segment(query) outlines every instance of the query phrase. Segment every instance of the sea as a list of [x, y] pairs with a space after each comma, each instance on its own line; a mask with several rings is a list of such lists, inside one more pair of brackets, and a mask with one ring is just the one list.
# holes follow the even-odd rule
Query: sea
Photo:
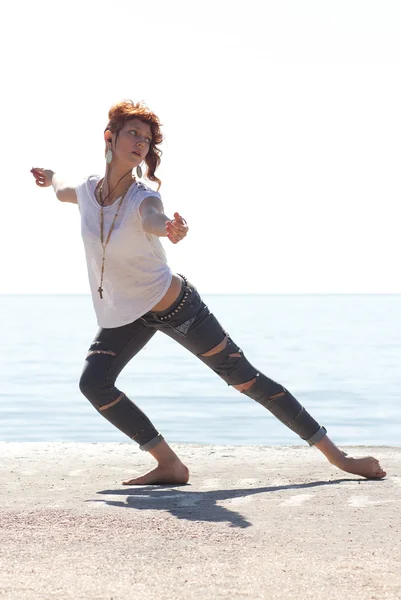
[[[204, 299], [225, 329], [259, 371], [284, 385], [328, 432], [333, 441], [345, 445], [401, 445], [401, 295], [204, 295]], [[0, 440], [18, 442], [132, 442], [100, 415], [80, 392], [78, 383], [86, 353], [97, 331], [97, 326], [90, 296], [86, 295], [0, 295]], [[168, 442], [228, 445], [291, 445], [304, 443], [262, 406], [231, 388], [195, 357], [162, 333], [157, 333], [149, 343], [126, 367], [117, 381], [117, 386], [145, 412]]]

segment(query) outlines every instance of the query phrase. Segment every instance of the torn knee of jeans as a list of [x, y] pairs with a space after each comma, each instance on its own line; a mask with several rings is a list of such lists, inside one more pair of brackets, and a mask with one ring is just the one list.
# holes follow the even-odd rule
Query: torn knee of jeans
[[228, 336], [226, 335], [222, 341], [216, 346], [209, 351], [205, 353], [199, 355], [199, 356], [204, 357], [212, 356], [221, 352], [225, 349], [228, 343]]
[[275, 405], [280, 406], [286, 403], [286, 399], [291, 396], [285, 387], [273, 380], [262, 374], [264, 373], [256, 372], [256, 378], [253, 384], [246, 389], [242, 391], [251, 398], [271, 410], [270, 406]]
[[251, 387], [253, 386], [257, 379], [257, 376], [251, 380], [247, 382], [240, 384], [231, 386], [234, 387], [234, 388], [242, 393], [247, 390]]
[[107, 355], [116, 356], [116, 353], [110, 350], [92, 350], [91, 352], [90, 350], [86, 357], [87, 358], [93, 355], [98, 354], [102, 354]]
[[123, 394], [122, 392], [118, 397], [111, 402], [105, 405], [101, 406], [98, 407], [101, 412], [106, 410], [112, 407], [122, 400], [125, 396], [124, 392]]
[[[283, 388], [281, 391], [267, 396], [267, 401], [271, 402], [270, 401], [286, 396], [287, 392], [288, 391]], [[258, 373], [257, 376], [258, 378], [260, 375], [260, 373]], [[255, 377], [255, 380], [252, 382], [255, 383], [256, 379]]]
[[[257, 373], [255, 377], [251, 380], [247, 382], [241, 384], [235, 385], [233, 387], [242, 393], [249, 390], [256, 382], [258, 377], [260, 376], [260, 373]], [[284, 390], [267, 397], [268, 402], [269, 401], [277, 399], [286, 395], [286, 390]]]

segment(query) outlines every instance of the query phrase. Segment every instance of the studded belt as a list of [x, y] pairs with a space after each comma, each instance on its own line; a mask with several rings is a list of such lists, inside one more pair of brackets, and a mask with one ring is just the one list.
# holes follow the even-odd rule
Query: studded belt
[[187, 301], [189, 294], [190, 296], [190, 291], [188, 287], [188, 282], [187, 278], [183, 275], [178, 273], [178, 274], [184, 281], [184, 286], [185, 292], [181, 300], [175, 309], [170, 312], [169, 313], [159, 317], [160, 321], [165, 321], [169, 320], [176, 314], [180, 312]]

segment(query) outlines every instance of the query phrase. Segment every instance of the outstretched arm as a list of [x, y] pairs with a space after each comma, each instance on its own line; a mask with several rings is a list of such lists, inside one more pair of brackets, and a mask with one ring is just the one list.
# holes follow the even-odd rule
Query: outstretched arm
[[164, 208], [160, 199], [156, 197], [151, 196], [144, 199], [139, 209], [142, 219], [142, 225], [144, 230], [157, 236], [162, 237], [167, 237], [171, 242], [175, 244], [182, 240], [187, 234], [189, 229], [185, 220], [179, 213], [175, 212], [172, 220], [164, 214]]
[[71, 187], [66, 184], [51, 170], [39, 168], [32, 168], [31, 172], [36, 180], [36, 184], [40, 187], [48, 187], [52, 185], [58, 199], [63, 202], [68, 202], [76, 204], [78, 203], [76, 192], [74, 187]]

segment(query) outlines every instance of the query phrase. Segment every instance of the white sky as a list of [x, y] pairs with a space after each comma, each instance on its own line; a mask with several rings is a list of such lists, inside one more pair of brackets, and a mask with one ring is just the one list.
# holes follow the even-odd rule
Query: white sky
[[144, 100], [160, 117], [166, 139], [160, 175], [163, 181], [161, 191], [167, 214], [180, 210], [191, 227], [188, 238], [176, 246], [164, 241], [172, 269], [187, 275], [203, 293], [401, 293], [400, 271], [401, 57], [401, 3], [397, 0], [315, 0], [179, 1], [173, 0], [50, 2], [40, 1], [2, 4], [0, 49], [2, 58], [1, 132], [2, 196], [0, 293], [89, 293], [77, 206], [59, 203], [51, 190], [37, 189], [29, 171], [32, 166], [51, 168], [75, 183], [87, 175], [104, 171], [103, 133], [110, 104], [124, 98]]

